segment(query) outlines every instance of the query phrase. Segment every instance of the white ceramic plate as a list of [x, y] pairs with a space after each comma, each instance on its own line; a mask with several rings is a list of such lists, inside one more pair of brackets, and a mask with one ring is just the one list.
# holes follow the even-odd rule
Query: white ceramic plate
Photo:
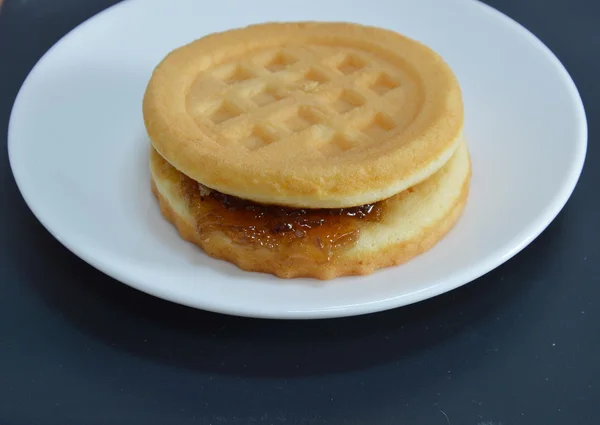
[[[9, 126], [9, 156], [16, 182], [32, 212], [56, 238], [79, 257], [118, 280], [155, 296], [198, 308], [239, 315], [276, 318], [320, 318], [361, 314], [402, 306], [446, 292], [475, 279], [512, 257], [542, 232], [564, 206], [580, 175], [586, 150], [587, 132], [584, 110], [575, 85], [554, 55], [538, 40], [518, 24], [482, 3], [457, 0], [378, 0], [350, 2], [346, 0], [307, 0], [300, 2], [272, 0], [202, 2], [195, 0], [130, 0], [108, 9], [79, 26], [54, 46], [32, 70], [16, 99]], [[383, 270], [366, 277], [343, 278], [324, 283], [306, 279], [283, 281], [269, 275], [244, 272], [227, 263], [212, 259], [179, 238], [173, 227], [162, 218], [150, 191], [147, 164], [147, 140], [141, 113], [142, 96], [151, 71], [169, 50], [211, 32], [270, 20], [343, 20], [388, 27], [420, 40], [439, 52], [455, 71], [463, 88], [466, 113], [466, 132], [473, 160], [472, 188], [465, 213], [450, 234], [433, 249], [403, 266]]]

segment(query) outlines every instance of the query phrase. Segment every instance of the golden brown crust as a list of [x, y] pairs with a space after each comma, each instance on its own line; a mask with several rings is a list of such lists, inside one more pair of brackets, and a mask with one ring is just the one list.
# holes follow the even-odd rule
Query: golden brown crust
[[[462, 163], [449, 161], [454, 170], [447, 172], [443, 168], [431, 179], [451, 179], [452, 182], [445, 181], [445, 185], [437, 181], [423, 183], [413, 189], [417, 198], [416, 204], [401, 198], [405, 195], [398, 195], [398, 199], [394, 201], [393, 213], [401, 214], [409, 210], [422, 210], [423, 222], [427, 221], [427, 216], [433, 217], [427, 225], [417, 224], [400, 231], [398, 235], [394, 234], [402, 221], [402, 217], [388, 217], [393, 229], [374, 229], [380, 225], [366, 225], [363, 229], [365, 242], [368, 238], [376, 241], [376, 246], [370, 246], [366, 243], [360, 244], [353, 249], [340, 253], [327, 264], [318, 264], [308, 258], [282, 256], [276, 251], [235, 244], [218, 232], [208, 238], [200, 236], [191, 217], [184, 208], [183, 195], [175, 188], [165, 185], [159, 190], [156, 181], [161, 179], [159, 171], [153, 170], [151, 183], [153, 192], [158, 200], [162, 214], [169, 221], [174, 224], [182, 238], [200, 247], [211, 257], [228, 261], [247, 271], [271, 273], [281, 278], [310, 277], [325, 280], [346, 275], [367, 275], [378, 269], [403, 263], [428, 250], [447, 234], [461, 215], [468, 197], [471, 172], [470, 161], [465, 147], [455, 155], [463, 154]], [[382, 238], [379, 234], [390, 235], [390, 239]]]
[[[366, 204], [390, 197], [432, 175], [448, 160], [462, 137], [463, 113], [462, 96], [457, 80], [444, 60], [426, 46], [389, 30], [347, 23], [298, 22], [255, 25], [210, 35], [174, 50], [155, 69], [144, 96], [143, 109], [145, 124], [154, 147], [174, 166], [192, 179], [221, 192], [258, 202], [300, 207], [335, 208]], [[274, 59], [285, 71], [271, 73], [266, 69]], [[287, 60], [296, 62], [286, 69]]]

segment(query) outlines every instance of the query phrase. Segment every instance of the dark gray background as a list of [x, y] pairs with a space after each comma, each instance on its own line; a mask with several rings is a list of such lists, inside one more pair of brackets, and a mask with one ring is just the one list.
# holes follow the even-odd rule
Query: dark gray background
[[[600, 4], [594, 0], [497, 0], [488, 2], [526, 26], [555, 52], [574, 78], [586, 105], [590, 132], [588, 158], [580, 183], [562, 213], [532, 245], [506, 264], [481, 279], [449, 294], [406, 308], [362, 317], [313, 322], [284, 322], [242, 319], [196, 311], [146, 296], [104, 276], [68, 252], [40, 226], [21, 199], [9, 169], [6, 149], [0, 150], [0, 191], [2, 211], [0, 230], [0, 424], [302, 424], [424, 424], [439, 425], [600, 424], [600, 314], [597, 307], [600, 294], [600, 270], [597, 240], [600, 235], [598, 187], [600, 177], [597, 115], [600, 111]], [[0, 140], [4, 147], [10, 110], [19, 87], [33, 65], [49, 47], [74, 26], [116, 2], [108, 0], [7, 0], [0, 12]]]

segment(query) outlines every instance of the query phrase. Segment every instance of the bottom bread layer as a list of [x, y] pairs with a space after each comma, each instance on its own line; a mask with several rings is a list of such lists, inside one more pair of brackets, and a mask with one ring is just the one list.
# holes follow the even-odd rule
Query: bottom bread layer
[[232, 204], [230, 199], [218, 193], [212, 193], [178, 171], [164, 160], [155, 150], [151, 150], [150, 166], [152, 178], [152, 190], [159, 202], [163, 216], [174, 224], [182, 238], [199, 246], [210, 256], [230, 262], [245, 270], [270, 273], [282, 278], [305, 277], [328, 279], [345, 275], [362, 275], [371, 273], [377, 269], [400, 264], [430, 249], [451, 229], [461, 215], [468, 196], [471, 168], [467, 146], [463, 143], [444, 167], [427, 180], [393, 197], [374, 205], [348, 211], [338, 210], [296, 211], [282, 209], [278, 210], [244, 202]]

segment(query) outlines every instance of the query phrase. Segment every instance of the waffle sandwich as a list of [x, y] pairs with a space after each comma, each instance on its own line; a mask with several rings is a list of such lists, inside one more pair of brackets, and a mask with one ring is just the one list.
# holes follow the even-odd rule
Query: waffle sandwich
[[343, 275], [369, 274], [377, 269], [399, 264], [431, 248], [451, 229], [460, 216], [468, 197], [471, 169], [469, 153], [463, 135], [463, 108], [461, 91], [454, 74], [440, 56], [424, 45], [390, 30], [349, 23], [327, 22], [264, 23], [214, 34], [198, 39], [169, 53], [154, 70], [143, 99], [143, 117], [151, 142], [150, 153], [151, 187], [164, 217], [175, 225], [182, 238], [201, 247], [210, 256], [232, 262], [244, 270], [266, 272], [284, 278], [301, 276], [328, 279]]

